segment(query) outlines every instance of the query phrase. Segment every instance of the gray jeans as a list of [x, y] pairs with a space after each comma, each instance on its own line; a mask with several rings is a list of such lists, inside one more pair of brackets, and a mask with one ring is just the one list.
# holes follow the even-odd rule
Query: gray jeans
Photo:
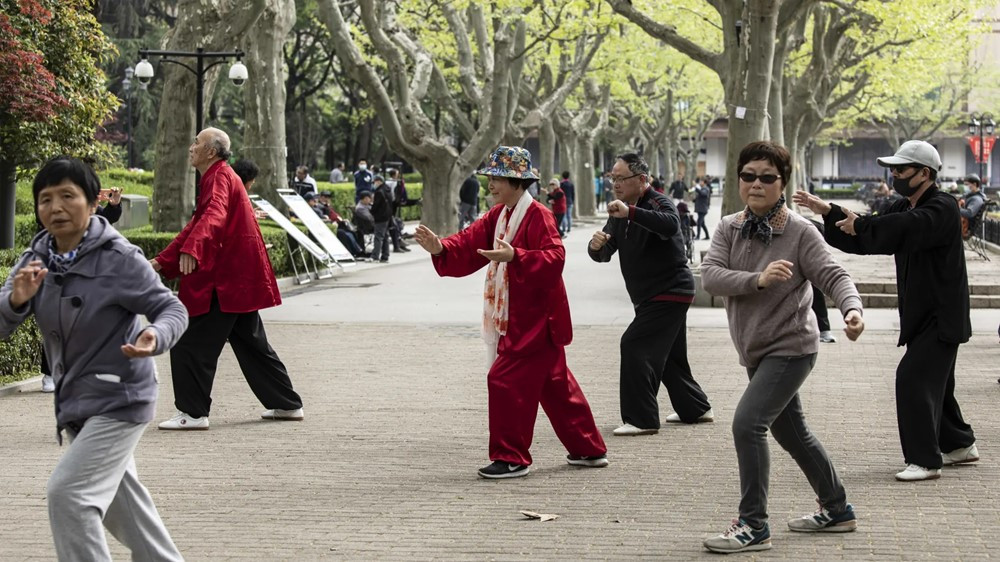
[[375, 227], [374, 246], [371, 255], [371, 260], [382, 261], [387, 261], [389, 258], [389, 251], [390, 243], [388, 230], [389, 222], [376, 222]]
[[732, 429], [738, 458], [741, 490], [740, 517], [756, 529], [767, 523], [767, 500], [770, 462], [767, 435], [769, 429], [777, 442], [791, 455], [807, 478], [823, 507], [834, 513], [842, 512], [846, 507], [846, 492], [825, 450], [806, 425], [798, 391], [815, 364], [816, 354], [794, 357], [766, 356], [757, 367], [747, 369], [750, 381], [736, 409]]
[[147, 424], [125, 422], [103, 417], [89, 419], [78, 433], [67, 428], [70, 445], [56, 466], [48, 482], [47, 492], [49, 517], [57, 556], [60, 561], [111, 561], [102, 523], [115, 538], [131, 550], [133, 561], [179, 561], [183, 560], [158, 514], [150, 494], [138, 479], [133, 453]]

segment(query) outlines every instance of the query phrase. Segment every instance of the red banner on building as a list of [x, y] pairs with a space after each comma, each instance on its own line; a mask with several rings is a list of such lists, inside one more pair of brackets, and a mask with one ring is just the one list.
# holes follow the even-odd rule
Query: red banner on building
[[983, 143], [980, 143], [981, 138], [977, 136], [969, 137], [969, 145], [975, 159], [976, 163], [987, 163], [989, 159], [996, 140], [996, 137], [991, 136], [982, 138]]

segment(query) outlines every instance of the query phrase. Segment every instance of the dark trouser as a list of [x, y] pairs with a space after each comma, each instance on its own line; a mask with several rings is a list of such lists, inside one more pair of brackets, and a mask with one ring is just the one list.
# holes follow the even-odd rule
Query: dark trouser
[[388, 230], [391, 237], [393, 250], [397, 252], [401, 250], [399, 248], [407, 246], [402, 242], [401, 235], [401, 230], [400, 223], [395, 222], [399, 219], [394, 218], [390, 218]]
[[265, 408], [291, 410], [302, 408], [302, 401], [294, 390], [284, 365], [269, 344], [258, 312], [236, 314], [221, 312], [217, 297], [214, 293], [209, 313], [190, 318], [188, 329], [170, 352], [172, 376], [176, 408], [194, 418], [210, 415], [211, 393], [219, 356], [228, 339], [242, 371], [252, 391]]
[[759, 528], [768, 520], [767, 507], [770, 460], [767, 433], [769, 429], [777, 442], [791, 455], [807, 478], [822, 506], [835, 514], [846, 510], [846, 492], [824, 448], [806, 425], [798, 391], [815, 364], [816, 354], [794, 357], [767, 356], [756, 367], [747, 369], [750, 381], [735, 411], [732, 428], [739, 466], [741, 492], [740, 517], [754, 528]]
[[340, 241], [348, 250], [353, 256], [357, 257], [364, 254], [364, 249], [359, 244], [353, 233], [343, 229], [338, 228], [336, 235]]
[[565, 233], [564, 228], [563, 219], [566, 213], [554, 213], [556, 223], [558, 232], [559, 232], [560, 236], [564, 236]]
[[830, 331], [830, 322], [824, 294], [819, 288], [813, 285], [813, 298], [812, 309], [817, 319], [818, 328], [821, 332], [826, 331]]
[[387, 261], [389, 258], [389, 238], [388, 231], [389, 222], [375, 222], [374, 245], [371, 256], [372, 260], [383, 260]]
[[709, 240], [710, 236], [705, 219], [707, 212], [698, 212], [697, 215], [698, 215], [697, 224], [695, 235], [696, 239], [701, 237], [701, 232], [704, 231], [704, 238]]
[[620, 404], [623, 421], [641, 429], [655, 429], [660, 427], [657, 397], [660, 382], [666, 387], [673, 408], [684, 422], [693, 422], [710, 408], [706, 395], [694, 379], [687, 359], [686, 336], [686, 314], [690, 305], [686, 303], [650, 301], [636, 307], [636, 316], [621, 338]]
[[932, 324], [907, 344], [906, 351], [897, 368], [896, 377], [896, 397], [898, 425], [904, 459], [907, 464], [914, 464], [927, 468], [940, 468], [942, 464], [941, 453], [970, 446], [976, 441], [973, 430], [964, 420], [954, 395], [955, 383], [955, 363], [957, 358], [958, 344], [942, 342], [938, 337], [936, 324]]

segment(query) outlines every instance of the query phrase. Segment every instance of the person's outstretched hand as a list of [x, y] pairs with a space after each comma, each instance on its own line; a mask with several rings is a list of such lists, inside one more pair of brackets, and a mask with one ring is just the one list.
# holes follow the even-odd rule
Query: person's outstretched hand
[[18, 270], [13, 279], [13, 289], [10, 294], [9, 299], [10, 306], [15, 310], [20, 308], [37, 294], [47, 274], [48, 270], [43, 267], [43, 262], [39, 260], [35, 260], [30, 262], [26, 265]]
[[156, 352], [157, 339], [155, 331], [148, 328], [142, 331], [134, 344], [128, 344], [121, 346], [123, 354], [131, 358], [147, 357], [152, 355]]
[[793, 194], [792, 199], [795, 204], [809, 208], [814, 213], [824, 216], [832, 210], [832, 205], [824, 201], [819, 197], [805, 191], [799, 190]]
[[414, 238], [421, 247], [433, 255], [439, 255], [443, 250], [443, 246], [438, 236], [427, 227], [422, 224], [415, 229]]
[[840, 230], [849, 235], [854, 236], [857, 234], [855, 228], [855, 221], [859, 216], [850, 210], [845, 208], [843, 211], [846, 216], [846, 218], [836, 222], [836, 226], [840, 228]]
[[513, 247], [502, 239], [496, 238], [497, 241], [500, 247], [498, 249], [488, 250], [478, 249], [477, 252], [481, 255], [492, 261], [499, 262], [508, 262], [512, 261], [515, 255]]
[[864, 321], [859, 311], [851, 309], [844, 318], [846, 325], [844, 331], [849, 340], [856, 341], [860, 336], [864, 329]]

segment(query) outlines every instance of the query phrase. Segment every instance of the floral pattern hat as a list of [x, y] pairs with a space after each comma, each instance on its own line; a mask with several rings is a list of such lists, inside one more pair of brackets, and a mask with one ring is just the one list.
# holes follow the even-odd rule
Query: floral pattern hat
[[531, 156], [529, 151], [523, 147], [501, 145], [493, 152], [487, 165], [475, 173], [481, 175], [512, 178], [539, 179], [531, 170]]

